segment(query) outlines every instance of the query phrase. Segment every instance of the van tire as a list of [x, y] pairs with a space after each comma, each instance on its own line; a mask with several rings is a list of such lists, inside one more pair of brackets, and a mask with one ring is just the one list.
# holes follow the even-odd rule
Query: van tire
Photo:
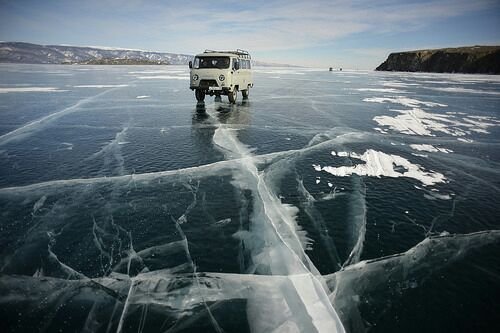
[[245, 89], [247, 90], [242, 90], [242, 93], [243, 99], [248, 99], [249, 93], [249, 88]]
[[198, 102], [203, 102], [205, 98], [205, 93], [204, 91], [200, 89], [196, 89], [195, 92], [195, 96]]
[[233, 91], [228, 93], [228, 97], [229, 101], [231, 104], [235, 104], [237, 100], [237, 94], [238, 92], [236, 88]]

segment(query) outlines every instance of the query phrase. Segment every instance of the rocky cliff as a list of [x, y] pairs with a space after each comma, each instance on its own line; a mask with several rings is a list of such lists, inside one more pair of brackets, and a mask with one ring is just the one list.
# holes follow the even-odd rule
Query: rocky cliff
[[407, 52], [391, 53], [385, 62], [375, 69], [379, 71], [398, 71], [421, 72], [456, 73], [471, 73], [494, 74], [500, 74], [500, 46], [474, 46], [470, 47], [450, 48], [440, 49], [411, 51]]

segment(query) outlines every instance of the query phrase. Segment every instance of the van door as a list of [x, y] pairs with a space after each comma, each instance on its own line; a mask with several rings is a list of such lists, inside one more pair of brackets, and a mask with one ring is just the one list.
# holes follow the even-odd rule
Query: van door
[[244, 90], [248, 88], [248, 87], [252, 82], [251, 71], [251, 67], [250, 60], [246, 59], [241, 59], [240, 62], [240, 68], [243, 69], [242, 72], [242, 80], [243, 82], [241, 86], [240, 84], [240, 90]]
[[243, 85], [242, 78], [242, 74], [243, 72], [241, 68], [241, 63], [238, 58], [232, 58], [232, 71], [233, 75], [232, 82], [233, 86], [238, 86], [240, 90], [245, 89]]

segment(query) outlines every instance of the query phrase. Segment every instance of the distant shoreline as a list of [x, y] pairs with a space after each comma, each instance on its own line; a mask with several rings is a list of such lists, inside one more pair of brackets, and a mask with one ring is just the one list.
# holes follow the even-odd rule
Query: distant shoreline
[[60, 64], [65, 65], [71, 65], [75, 64], [80, 65], [171, 65], [166, 61], [159, 61], [140, 59], [126, 59], [104, 58], [97, 59], [92, 59], [87, 61], [79, 62], [64, 62]]

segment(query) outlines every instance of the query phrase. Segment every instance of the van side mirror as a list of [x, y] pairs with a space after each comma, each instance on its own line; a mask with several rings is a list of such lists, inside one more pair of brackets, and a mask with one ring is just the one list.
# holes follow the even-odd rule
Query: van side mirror
[[192, 61], [188, 61], [190, 62], [188, 64], [190, 69], [192, 69]]

